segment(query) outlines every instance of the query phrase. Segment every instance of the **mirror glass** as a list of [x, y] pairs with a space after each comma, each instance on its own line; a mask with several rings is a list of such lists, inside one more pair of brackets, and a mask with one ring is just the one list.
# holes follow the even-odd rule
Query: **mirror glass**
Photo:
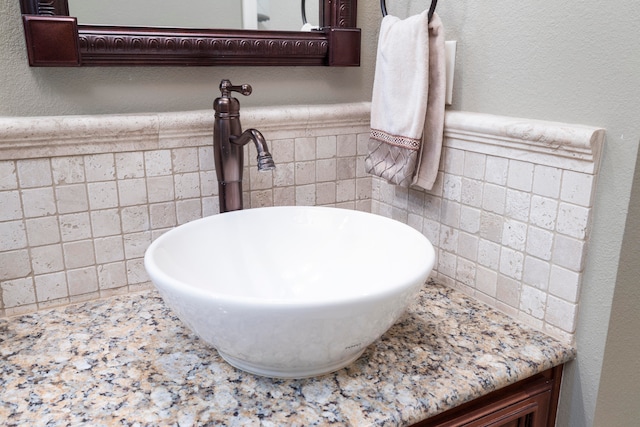
[[[68, 0], [70, 16], [76, 16], [79, 24], [92, 25], [143, 26], [181, 28], [205, 28], [298, 31], [304, 28], [300, 0], [132, 0]], [[306, 0], [306, 20], [312, 26], [319, 26], [319, 0]]]

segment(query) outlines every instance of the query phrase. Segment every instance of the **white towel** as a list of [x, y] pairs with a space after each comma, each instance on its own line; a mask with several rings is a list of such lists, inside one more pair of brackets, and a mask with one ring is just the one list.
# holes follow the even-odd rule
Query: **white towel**
[[367, 172], [381, 177], [392, 183], [405, 187], [416, 185], [425, 189], [431, 189], [437, 176], [442, 144], [446, 88], [444, 32], [440, 18], [435, 13], [428, 23], [428, 11], [403, 20], [388, 14], [382, 21], [379, 39], [371, 109], [371, 132], [365, 165]]

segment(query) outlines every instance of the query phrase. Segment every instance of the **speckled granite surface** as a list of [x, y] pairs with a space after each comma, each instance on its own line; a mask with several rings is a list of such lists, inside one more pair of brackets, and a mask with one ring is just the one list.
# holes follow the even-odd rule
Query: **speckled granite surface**
[[79, 304], [0, 321], [0, 425], [91, 425], [185, 426], [204, 425], [252, 426], [315, 426], [328, 424], [351, 426], [405, 426], [574, 358], [575, 349], [520, 324], [474, 300], [441, 285], [429, 283], [401, 321], [367, 349], [361, 358], [346, 369], [319, 378], [300, 380], [275, 380], [246, 374], [228, 365], [210, 348], [188, 331], [153, 291]]

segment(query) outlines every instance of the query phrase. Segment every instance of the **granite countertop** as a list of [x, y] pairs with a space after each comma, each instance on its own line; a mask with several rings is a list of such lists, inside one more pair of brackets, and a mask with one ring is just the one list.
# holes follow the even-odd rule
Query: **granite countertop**
[[300, 380], [280, 380], [258, 377], [235, 369], [222, 360], [217, 353], [185, 328], [154, 291], [118, 296], [0, 320], [0, 420], [3, 425], [91, 425], [184, 426], [203, 425], [254, 426], [316, 426], [328, 424], [350, 426], [407, 426], [492, 391], [573, 359], [575, 349], [515, 321], [475, 300], [447, 287], [429, 282], [400, 321], [364, 352], [363, 356], [347, 368], [322, 377]]

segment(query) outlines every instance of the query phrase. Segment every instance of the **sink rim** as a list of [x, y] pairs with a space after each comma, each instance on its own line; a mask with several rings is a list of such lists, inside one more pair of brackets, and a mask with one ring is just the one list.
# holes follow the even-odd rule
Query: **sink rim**
[[[165, 289], [160, 289], [156, 286], [161, 292], [187, 292], [194, 297], [207, 299], [213, 301], [221, 302], [230, 307], [234, 306], [242, 307], [253, 306], [262, 309], [287, 310], [308, 309], [316, 307], [338, 306], [383, 299], [400, 290], [415, 286], [415, 281], [410, 278], [432, 270], [435, 262], [435, 251], [432, 244], [422, 233], [410, 226], [399, 221], [373, 213], [335, 207], [319, 206], [279, 206], [256, 208], [234, 211], [202, 218], [178, 226], [168, 231], [154, 240], [145, 252], [144, 261], [145, 267], [155, 286], [156, 280], [160, 280], [166, 285]], [[355, 294], [349, 296], [330, 294], [323, 298], [316, 297], [312, 299], [281, 299], [229, 294], [211, 289], [205, 289], [175, 278], [161, 268], [153, 258], [167, 240], [196, 227], [201, 227], [203, 222], [216, 222], [237, 217], [257, 214], [262, 210], [279, 211], [300, 211], [304, 210], [313, 212], [323, 211], [338, 215], [345, 215], [365, 217], [410, 233], [424, 246], [420, 249], [425, 251], [424, 262], [412, 266], [415, 270], [408, 274], [407, 280], [382, 288], [361, 288], [369, 292]]]

